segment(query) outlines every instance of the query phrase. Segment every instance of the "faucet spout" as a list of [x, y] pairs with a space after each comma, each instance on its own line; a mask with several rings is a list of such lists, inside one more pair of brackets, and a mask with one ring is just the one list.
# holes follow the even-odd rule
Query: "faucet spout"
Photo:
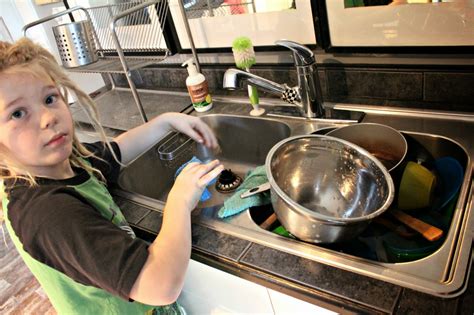
[[231, 68], [225, 72], [223, 80], [223, 88], [231, 90], [244, 87], [245, 83], [256, 86], [267, 92], [278, 96], [287, 102], [295, 105], [305, 117], [306, 116], [301, 100], [300, 95], [296, 89], [291, 88], [285, 84], [280, 84], [256, 75], [251, 73], [236, 69]]
[[321, 86], [314, 54], [310, 49], [305, 46], [295, 42], [287, 40], [280, 40], [274, 43], [287, 48], [293, 52], [298, 80], [298, 86], [292, 88], [285, 84], [279, 84], [251, 73], [235, 69], [229, 69], [225, 72], [223, 80], [223, 88], [233, 90], [239, 88], [243, 88], [249, 84], [260, 88], [266, 92], [280, 96], [282, 100], [295, 106], [303, 117], [308, 118], [324, 119], [326, 120], [330, 119], [338, 121], [352, 121], [357, 122], [361, 121], [364, 116], [363, 112], [334, 109], [329, 106], [325, 108], [323, 102]]
[[281, 40], [276, 42], [277, 45], [286, 47], [293, 52], [298, 79], [298, 87], [291, 88], [284, 84], [279, 84], [269, 80], [250, 73], [235, 69], [229, 69], [224, 73], [223, 88], [230, 89], [242, 88], [244, 81], [250, 84], [258, 87], [272, 94], [279, 95], [283, 100], [296, 106], [304, 117], [309, 118], [325, 118], [325, 110], [323, 106], [322, 94], [314, 56], [313, 52], [305, 46], [295, 42], [287, 40]]
[[251, 73], [236, 69], [231, 68], [226, 71], [224, 75], [223, 82], [223, 88], [231, 90], [244, 87], [244, 82], [259, 87], [265, 91], [273, 94], [281, 96], [285, 91], [287, 87], [285, 85], [279, 84]]

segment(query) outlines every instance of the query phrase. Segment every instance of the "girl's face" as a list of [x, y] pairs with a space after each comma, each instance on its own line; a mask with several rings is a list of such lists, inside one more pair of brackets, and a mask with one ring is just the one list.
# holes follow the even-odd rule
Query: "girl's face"
[[63, 100], [57, 88], [51, 79], [47, 76], [40, 79], [28, 73], [20, 73], [0, 74], [0, 149], [4, 150], [34, 176], [40, 176], [57, 178], [65, 175], [70, 168], [69, 157], [72, 151], [73, 127], [73, 121], [68, 107]]

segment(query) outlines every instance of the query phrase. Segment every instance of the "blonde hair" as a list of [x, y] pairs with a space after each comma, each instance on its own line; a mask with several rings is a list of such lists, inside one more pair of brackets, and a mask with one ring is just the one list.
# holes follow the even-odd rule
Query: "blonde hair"
[[[90, 118], [96, 131], [98, 131], [102, 139], [108, 146], [114, 158], [121, 164], [118, 160], [109, 142], [107, 141], [105, 133], [99, 122], [97, 110], [93, 100], [72, 81], [58, 64], [52, 54], [39, 45], [26, 38], [23, 38], [12, 44], [0, 41], [0, 73], [28, 72], [36, 76], [40, 76], [46, 74], [54, 83], [58, 88], [64, 101], [67, 102], [69, 92], [76, 94], [78, 103]], [[22, 170], [22, 166], [18, 164], [12, 156], [0, 147], [0, 180], [21, 178], [26, 180], [32, 186], [37, 185], [34, 176], [28, 172], [22, 171], [22, 175], [18, 174], [18, 170]], [[90, 166], [84, 159], [95, 155], [82, 145], [74, 132], [72, 146], [73, 148], [69, 160], [72, 166], [82, 168], [91, 173], [94, 173], [101, 181], [106, 182], [100, 171]]]

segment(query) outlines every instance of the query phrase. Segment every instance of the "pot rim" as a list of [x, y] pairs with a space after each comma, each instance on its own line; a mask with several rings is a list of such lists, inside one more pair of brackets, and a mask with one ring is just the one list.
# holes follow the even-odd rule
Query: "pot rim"
[[[366, 150], [348, 141], [325, 135], [299, 135], [286, 138], [274, 145], [267, 155], [265, 165], [267, 176], [271, 187], [283, 201], [291, 205], [294, 210], [305, 216], [307, 216], [318, 221], [328, 222], [340, 225], [355, 223], [370, 220], [385, 212], [390, 206], [394, 198], [395, 190], [393, 181], [388, 171], [378, 159], [377, 159]], [[276, 151], [285, 144], [303, 138], [320, 138], [339, 142], [354, 149], [374, 162], [384, 175], [387, 182], [388, 190], [388, 196], [381, 207], [367, 216], [352, 218], [337, 218], [320, 214], [300, 205], [287, 195], [277, 184], [271, 172], [271, 161]]]
[[[329, 136], [334, 137], [330, 134], [334, 134], [336, 131], [344, 129], [353, 128], [358, 128], [353, 126], [375, 126], [387, 129], [390, 129], [394, 134], [398, 134], [400, 139], [401, 139], [404, 144], [404, 150], [403, 154], [395, 165], [389, 169], [387, 171], [392, 172], [404, 162], [408, 153], [408, 143], [404, 135], [398, 130], [390, 126], [378, 123], [360, 123], [356, 124], [353, 124], [345, 126], [335, 128], [335, 129], [329, 131], [326, 135]], [[347, 141], [347, 140], [341, 138], [335, 137], [342, 140]], [[352, 143], [356, 146], [357, 144]], [[365, 150], [365, 149], [361, 147], [361, 148]]]

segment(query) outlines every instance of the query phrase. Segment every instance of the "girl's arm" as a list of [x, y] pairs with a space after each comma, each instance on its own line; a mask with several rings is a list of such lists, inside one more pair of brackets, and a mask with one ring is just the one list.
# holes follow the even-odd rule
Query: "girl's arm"
[[[152, 305], [166, 305], [175, 302], [182, 289], [191, 251], [191, 212], [196, 206], [204, 189], [210, 181], [219, 175], [223, 168], [217, 160], [206, 164], [190, 163], [182, 170], [169, 194], [164, 210], [162, 226], [158, 236], [148, 249], [149, 255], [130, 293], [130, 298], [140, 302]], [[197, 117], [176, 113], [165, 113], [140, 126], [123, 133], [114, 140], [119, 145], [123, 164], [127, 164], [154, 145], [172, 129], [186, 134], [195, 140], [209, 147], [217, 147], [217, 141], [210, 128]]]
[[211, 129], [197, 117], [187, 115], [178, 113], [166, 113], [156, 117], [148, 122], [124, 133], [115, 138], [114, 141], [119, 145], [121, 153], [121, 162], [126, 165], [132, 161], [140, 154], [144, 152], [150, 148], [169, 132], [175, 130], [186, 134], [198, 142], [203, 143], [209, 147], [217, 147], [217, 141]]
[[191, 250], [191, 212], [196, 206], [204, 189], [210, 181], [220, 174], [223, 168], [216, 159], [208, 164], [191, 163], [185, 167], [176, 180], [175, 184], [169, 194], [164, 213], [162, 227], [158, 236], [149, 248], [149, 255], [130, 293], [130, 298], [140, 302], [152, 305], [167, 305], [176, 301], [184, 285], [185, 273], [189, 262]]

